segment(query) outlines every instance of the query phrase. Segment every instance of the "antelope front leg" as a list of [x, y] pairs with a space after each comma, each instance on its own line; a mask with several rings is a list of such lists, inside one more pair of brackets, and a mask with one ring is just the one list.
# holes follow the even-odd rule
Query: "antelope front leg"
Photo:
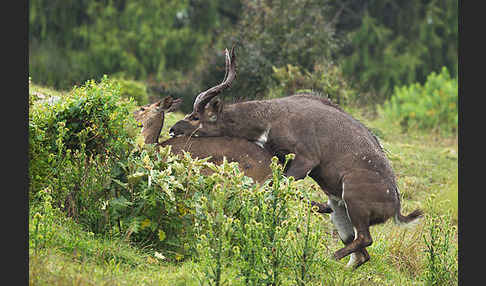
[[[290, 166], [285, 173], [286, 176], [293, 176], [297, 180], [303, 179], [311, 172], [314, 167], [318, 165], [318, 162], [313, 162], [315, 161], [307, 159], [302, 156], [296, 157], [296, 158], [290, 162]], [[311, 201], [311, 206], [318, 206], [318, 213], [332, 213], [332, 208], [326, 203], [322, 203]]]
[[292, 176], [296, 179], [294, 180], [299, 180], [305, 178], [312, 170], [314, 168], [318, 165], [319, 162], [316, 162], [301, 155], [296, 155], [295, 160], [294, 158], [291, 162], [287, 163], [291, 165], [289, 167], [285, 172], [285, 176], [290, 177], [288, 176]]
[[317, 206], [318, 208], [317, 212], [323, 214], [328, 213], [332, 213], [333, 211], [331, 207], [326, 203], [321, 203], [313, 201], [311, 201], [311, 206]]

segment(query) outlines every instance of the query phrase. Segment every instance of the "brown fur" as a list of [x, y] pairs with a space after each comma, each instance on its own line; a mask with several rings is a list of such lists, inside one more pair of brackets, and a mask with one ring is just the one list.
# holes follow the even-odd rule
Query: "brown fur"
[[[370, 258], [365, 248], [373, 242], [368, 228], [375, 224], [384, 222], [391, 217], [395, 218], [395, 222], [402, 224], [411, 222], [422, 216], [422, 210], [417, 210], [406, 216], [401, 215], [400, 197], [393, 170], [378, 140], [367, 127], [327, 99], [312, 95], [294, 95], [276, 99], [251, 101], [225, 105], [211, 93], [204, 92], [204, 107], [200, 102], [190, 115], [175, 124], [170, 131], [172, 135], [193, 134], [200, 137], [214, 137], [225, 136], [241, 138], [261, 143], [268, 151], [282, 160], [286, 154], [292, 153], [296, 155], [286, 171], [286, 176], [292, 176], [296, 179], [302, 179], [308, 175], [316, 181], [329, 198], [328, 204], [324, 205], [324, 210], [332, 211], [331, 219], [338, 230], [345, 247], [335, 252], [333, 257], [340, 259], [354, 252], [350, 265], [356, 268]], [[229, 62], [227, 54], [227, 62], [234, 66], [234, 59]], [[227, 70], [234, 71], [234, 67], [230, 66]]]
[[[145, 144], [157, 144], [161, 146], [172, 145], [171, 149], [174, 154], [181, 154], [185, 151], [191, 153], [192, 157], [201, 159], [211, 156], [210, 162], [220, 165], [223, 161], [223, 157], [227, 158], [228, 162], [238, 162], [241, 170], [248, 176], [261, 183], [271, 177], [271, 170], [269, 166], [271, 161], [271, 154], [265, 150], [252, 143], [240, 138], [219, 137], [205, 138], [184, 137], [172, 138], [160, 143], [159, 144], [158, 140], [163, 124], [165, 112], [173, 110], [177, 108], [172, 105], [173, 101], [171, 97], [167, 97], [162, 101], [140, 107], [134, 114], [135, 119], [140, 122], [143, 128], [142, 133], [145, 139]], [[208, 174], [212, 172], [210, 169], [204, 169], [203, 173]]]
[[[240, 169], [247, 176], [252, 178], [256, 181], [261, 183], [271, 177], [271, 170], [269, 167], [272, 155], [255, 144], [239, 138], [223, 137], [208, 137], [204, 138], [184, 137], [170, 138], [158, 145], [163, 146], [172, 145], [171, 149], [174, 154], [181, 154], [185, 151], [191, 153], [192, 157], [201, 159], [212, 156], [209, 161], [219, 165], [223, 162], [225, 156], [228, 162], [238, 162]], [[202, 174], [208, 174], [212, 172], [208, 168]]]

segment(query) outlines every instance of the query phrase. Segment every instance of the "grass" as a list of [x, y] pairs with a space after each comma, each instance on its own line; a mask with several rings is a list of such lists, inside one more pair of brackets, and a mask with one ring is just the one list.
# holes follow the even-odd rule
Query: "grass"
[[[322, 281], [315, 281], [315, 285], [427, 285], [424, 280], [431, 263], [427, 258], [427, 249], [426, 240], [434, 240], [429, 235], [429, 230], [440, 227], [452, 230], [453, 234], [450, 244], [452, 260], [457, 264], [458, 168], [458, 152], [457, 137], [444, 138], [438, 135], [416, 130], [403, 133], [399, 125], [384, 120], [382, 116], [370, 117], [361, 110], [354, 108], [345, 108], [350, 113], [371, 128], [380, 138], [395, 171], [402, 199], [402, 213], [406, 214], [417, 208], [423, 209], [426, 214], [424, 221], [414, 228], [402, 228], [393, 224], [392, 220], [371, 228], [373, 243], [368, 249], [372, 259], [356, 271], [346, 269], [347, 258], [337, 262], [329, 259], [326, 264]], [[84, 230], [82, 226], [60, 215], [52, 222], [53, 236], [45, 246], [37, 249], [31, 244], [29, 248], [29, 285], [200, 285], [193, 273], [193, 262], [189, 261], [177, 263], [169, 262], [157, 255], [156, 249], [142, 249], [116, 236], [98, 237]], [[326, 252], [329, 258], [335, 250], [341, 249], [342, 245], [327, 216], [324, 223], [330, 235], [322, 236], [326, 241]], [[323, 193], [309, 177], [299, 182], [303, 188], [311, 192], [314, 198], [323, 201], [327, 199]], [[164, 128], [161, 135], [161, 140], [168, 138], [168, 128], [185, 115], [175, 112], [166, 115]], [[33, 85], [33, 90], [52, 95], [61, 95], [61, 91], [53, 91], [47, 88]], [[33, 213], [29, 217], [29, 234], [35, 232]], [[225, 277], [234, 277], [231, 269], [224, 273]], [[244, 285], [234, 279], [229, 285]], [[445, 284], [458, 284], [456, 279]], [[432, 225], [438, 221], [441, 225]]]
[[76, 258], [76, 254], [71, 254], [55, 249], [50, 249], [35, 255], [30, 255], [29, 260], [29, 275], [30, 285], [197, 285], [195, 280], [191, 275], [190, 262], [179, 265], [171, 265], [158, 262], [156, 258], [145, 255], [139, 252], [135, 249], [129, 251], [131, 256], [139, 256], [147, 258], [144, 264], [133, 268], [125, 263], [106, 262], [102, 263], [95, 261], [95, 257], [84, 260]]

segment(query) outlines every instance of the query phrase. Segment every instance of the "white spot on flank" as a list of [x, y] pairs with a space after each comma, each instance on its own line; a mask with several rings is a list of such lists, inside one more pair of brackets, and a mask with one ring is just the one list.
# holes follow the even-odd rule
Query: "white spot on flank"
[[268, 135], [270, 130], [269, 128], [265, 130], [255, 142], [256, 144], [262, 148], [264, 148], [265, 143], [268, 141]]

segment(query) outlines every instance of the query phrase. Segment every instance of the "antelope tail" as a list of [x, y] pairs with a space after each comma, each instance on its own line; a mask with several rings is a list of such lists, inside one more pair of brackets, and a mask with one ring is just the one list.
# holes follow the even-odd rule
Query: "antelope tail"
[[424, 214], [422, 210], [418, 209], [415, 210], [409, 214], [405, 216], [401, 214], [401, 206], [400, 197], [399, 193], [398, 188], [395, 188], [398, 199], [398, 207], [396, 213], [394, 217], [394, 223], [400, 226], [412, 226], [418, 223], [423, 216]]
[[395, 215], [394, 220], [395, 224], [402, 226], [411, 226], [417, 224], [423, 216], [423, 211], [419, 209], [414, 210], [414, 211], [406, 216], [403, 216], [400, 212], [400, 208]]

